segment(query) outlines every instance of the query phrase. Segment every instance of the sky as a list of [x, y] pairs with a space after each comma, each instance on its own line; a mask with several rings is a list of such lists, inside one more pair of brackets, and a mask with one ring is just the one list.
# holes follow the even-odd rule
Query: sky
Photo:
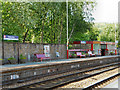
[[118, 21], [118, 3], [120, 0], [96, 0], [97, 2], [97, 4], [93, 13], [93, 18], [94, 16], [95, 20], [94, 22], [100, 22], [113, 23], [117, 23]]

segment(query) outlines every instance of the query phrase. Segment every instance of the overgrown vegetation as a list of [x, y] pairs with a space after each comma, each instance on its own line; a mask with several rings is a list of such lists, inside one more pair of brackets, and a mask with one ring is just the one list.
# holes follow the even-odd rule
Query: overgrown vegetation
[[[23, 43], [27, 42], [28, 43], [49, 43], [62, 44], [66, 44], [67, 32], [67, 23], [66, 19], [67, 14], [66, 9], [66, 2], [31, 2], [27, 3], [23, 2], [2, 2], [2, 31], [3, 35], [14, 35], [19, 36], [19, 42], [23, 42]], [[82, 2], [69, 2], [68, 5], [68, 20], [69, 34], [69, 38], [70, 42], [79, 40], [88, 41], [92, 40], [105, 41], [109, 41], [114, 42], [115, 40], [115, 25], [113, 24], [97, 23], [95, 24], [93, 23], [94, 19], [92, 16], [92, 12], [95, 6], [96, 6], [96, 2], [89, 2], [86, 1]], [[117, 40], [118, 40], [120, 33], [117, 26]], [[120, 38], [119, 40], [119, 46], [120, 44]]]
[[[2, 5], [3, 10], [2, 11], [2, 26], [3, 34], [8, 35], [15, 35], [19, 36], [19, 42], [23, 42], [42, 43], [54, 43], [65, 44], [66, 42], [66, 31], [67, 26], [66, 19], [67, 14], [66, 9], [66, 2], [32, 2], [28, 3], [18, 2], [3, 2]], [[92, 30], [92, 25], [93, 25], [92, 21], [94, 20], [91, 13], [95, 5], [95, 2], [69, 2], [68, 5], [68, 12], [69, 26], [69, 37], [73, 37], [69, 39], [71, 40], [69, 41], [80, 40], [84, 40], [86, 37], [84, 33], [85, 33]], [[90, 40], [88, 36], [86, 40]]]

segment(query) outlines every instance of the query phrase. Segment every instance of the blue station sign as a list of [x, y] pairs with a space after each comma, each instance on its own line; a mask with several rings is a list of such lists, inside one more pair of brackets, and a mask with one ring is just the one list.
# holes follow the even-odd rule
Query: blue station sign
[[81, 41], [81, 44], [86, 44], [86, 41]]
[[19, 37], [18, 36], [8, 35], [4, 35], [3, 39], [6, 40], [19, 40]]

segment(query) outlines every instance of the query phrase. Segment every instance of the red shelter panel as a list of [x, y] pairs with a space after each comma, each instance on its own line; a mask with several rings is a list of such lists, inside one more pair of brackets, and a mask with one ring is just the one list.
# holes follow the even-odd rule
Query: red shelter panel
[[102, 42], [98, 41], [93, 41], [93, 44], [100, 44]]
[[107, 44], [105, 42], [101, 42], [101, 44]]
[[86, 41], [86, 44], [93, 44], [93, 41]]
[[73, 44], [80, 44], [80, 41], [74, 41]]
[[91, 51], [93, 51], [93, 44], [91, 44]]

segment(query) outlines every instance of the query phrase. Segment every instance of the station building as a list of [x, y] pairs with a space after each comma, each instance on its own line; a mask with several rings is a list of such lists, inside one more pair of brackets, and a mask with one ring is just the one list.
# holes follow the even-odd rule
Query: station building
[[83, 52], [87, 53], [89, 50], [93, 52], [92, 53], [96, 54], [97, 55], [104, 56], [112, 54], [115, 54], [116, 52], [115, 47], [115, 43], [113, 42], [97, 41], [76, 41], [72, 42], [69, 46], [69, 54], [73, 53], [74, 52]]

